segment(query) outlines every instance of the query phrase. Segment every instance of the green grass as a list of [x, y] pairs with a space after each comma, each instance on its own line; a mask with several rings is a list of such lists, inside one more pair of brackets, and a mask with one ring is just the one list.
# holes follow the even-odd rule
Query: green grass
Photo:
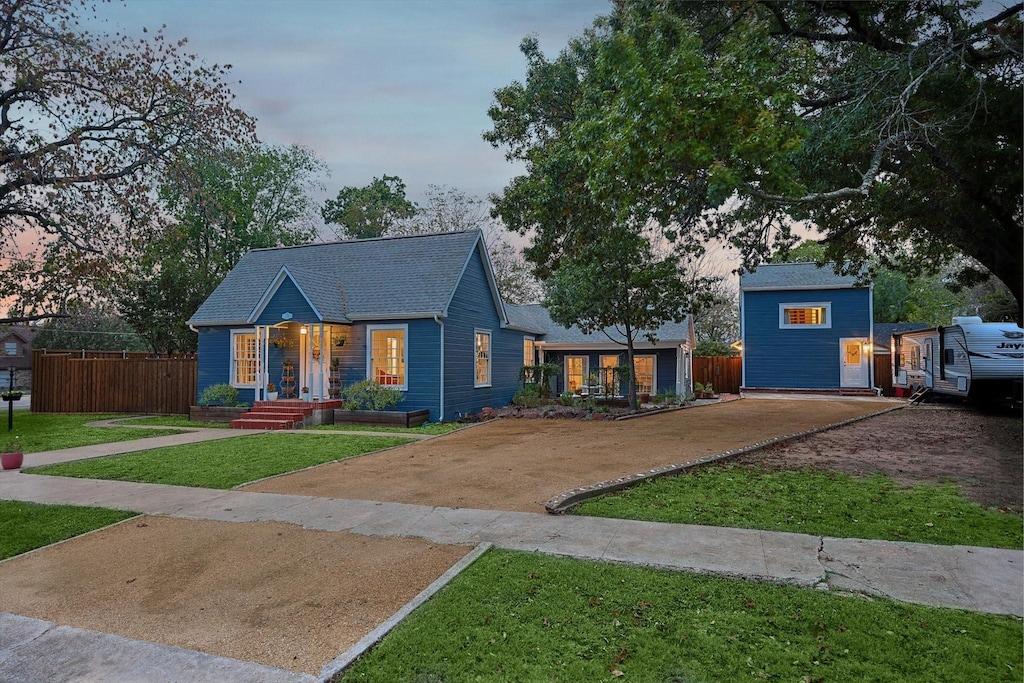
[[458, 423], [425, 423], [417, 427], [410, 428], [375, 424], [359, 425], [349, 424], [327, 425], [321, 425], [310, 428], [315, 430], [328, 431], [367, 431], [416, 434], [443, 435], [466, 426]]
[[230, 424], [226, 422], [199, 422], [189, 420], [187, 416], [181, 415], [175, 415], [171, 416], [155, 416], [127, 419], [120, 423], [128, 426], [137, 425], [178, 427], [199, 428], [230, 428]]
[[762, 468], [732, 465], [696, 469], [687, 474], [656, 479], [616, 494], [585, 502], [574, 510], [575, 514], [650, 521], [736, 527], [793, 532], [827, 536], [919, 542], [939, 544], [960, 544], [1021, 549], [1024, 533], [1021, 515], [986, 509], [961, 497], [957, 486], [951, 483], [901, 487], [885, 476], [859, 477], [824, 470], [770, 471]]
[[1024, 630], [1019, 619], [836, 595], [818, 591], [492, 549], [348, 670], [342, 681], [604, 681], [616, 680], [667, 683], [732, 681], [868, 681], [933, 682], [1021, 680]]
[[406, 443], [411, 440], [395, 437], [378, 437], [287, 434], [276, 433], [242, 437], [152, 450], [32, 468], [23, 471], [37, 474], [154, 483], [222, 489], [229, 489], [251, 481]]
[[0, 559], [4, 559], [115, 523], [131, 517], [137, 513], [101, 508], [64, 505], [47, 505], [5, 500], [0, 500]]
[[120, 415], [73, 414], [46, 414], [16, 411], [13, 422], [14, 428], [9, 434], [0, 427], [0, 441], [6, 442], [15, 436], [23, 451], [27, 453], [62, 449], [104, 443], [109, 443], [182, 433], [174, 429], [158, 430], [142, 430], [125, 427], [87, 427], [86, 423], [101, 420], [128, 416]]

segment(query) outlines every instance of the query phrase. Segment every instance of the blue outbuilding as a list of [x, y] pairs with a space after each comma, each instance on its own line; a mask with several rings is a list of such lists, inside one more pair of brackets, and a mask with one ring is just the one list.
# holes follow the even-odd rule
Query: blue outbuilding
[[873, 328], [872, 287], [855, 276], [836, 274], [831, 265], [820, 267], [813, 263], [762, 264], [755, 271], [742, 274], [740, 278], [740, 317], [743, 357], [743, 389], [748, 390], [809, 390], [851, 393], [873, 393]]
[[306, 386], [311, 400], [327, 399], [332, 365], [345, 385], [368, 379], [403, 392], [402, 410], [430, 409], [430, 420], [452, 420], [488, 406], [506, 406], [518, 387], [527, 333], [511, 324], [497, 288], [481, 231], [473, 231], [337, 242], [254, 250], [245, 255], [188, 322], [199, 335], [198, 392], [218, 383], [236, 386], [243, 402], [267, 399], [267, 384], [296, 395]]

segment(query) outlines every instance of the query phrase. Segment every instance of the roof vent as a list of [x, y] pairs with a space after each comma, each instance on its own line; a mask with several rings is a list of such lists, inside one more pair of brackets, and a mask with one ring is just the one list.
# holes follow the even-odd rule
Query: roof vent
[[984, 323], [983, 322], [982, 318], [979, 316], [958, 316], [952, 318], [952, 325], [978, 324]]

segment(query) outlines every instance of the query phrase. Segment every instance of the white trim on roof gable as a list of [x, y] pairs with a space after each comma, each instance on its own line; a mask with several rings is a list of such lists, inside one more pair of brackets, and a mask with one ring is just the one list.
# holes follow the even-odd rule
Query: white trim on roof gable
[[254, 323], [263, 313], [265, 309], [276, 294], [286, 278], [292, 281], [294, 285], [316, 316], [318, 322], [324, 322], [323, 316], [316, 306], [312, 302], [301, 286], [296, 278], [292, 275], [287, 266], [282, 266], [270, 285], [265, 291], [246, 320], [247, 323]]
[[493, 267], [488, 254], [482, 230], [476, 229], [477, 235], [450, 294], [442, 312], [442, 317], [447, 318], [450, 305], [475, 253], [480, 254], [487, 281], [499, 320], [499, 326], [503, 329], [509, 326], [507, 314], [493, 274]]

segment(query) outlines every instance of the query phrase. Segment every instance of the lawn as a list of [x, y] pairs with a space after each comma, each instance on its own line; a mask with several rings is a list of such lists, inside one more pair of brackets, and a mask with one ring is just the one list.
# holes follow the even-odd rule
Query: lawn
[[101, 458], [96, 458], [27, 469], [22, 471], [49, 475], [155, 483], [221, 489], [228, 489], [263, 478], [403, 444], [411, 440], [398, 437], [379, 437], [269, 433], [217, 441], [170, 447]]
[[860, 477], [824, 470], [775, 471], [753, 466], [729, 465], [696, 469], [682, 475], [651, 480], [627, 490], [585, 502], [575, 509], [574, 514], [650, 521], [736, 527], [793, 532], [836, 537], [893, 540], [952, 545], [958, 544], [1021, 549], [1024, 542], [1022, 515], [984, 508], [961, 497], [957, 486], [952, 483], [903, 487], [884, 476]]
[[0, 437], [5, 442], [14, 440], [10, 437], [17, 437], [17, 441], [24, 452], [28, 453], [62, 449], [104, 443], [110, 443], [180, 433], [177, 429], [155, 430], [142, 430], [125, 427], [88, 427], [85, 423], [127, 416], [121, 415], [72, 414], [46, 414], [17, 411], [14, 417], [14, 430], [9, 433], [4, 432]]
[[61, 505], [46, 505], [16, 501], [0, 500], [0, 560], [113, 524], [133, 516], [137, 513], [102, 508]]
[[673, 682], [760, 680], [803, 681], [1021, 681], [1024, 630], [1019, 619], [836, 595], [818, 591], [492, 549], [345, 673], [343, 681], [586, 681], [611, 680]]

